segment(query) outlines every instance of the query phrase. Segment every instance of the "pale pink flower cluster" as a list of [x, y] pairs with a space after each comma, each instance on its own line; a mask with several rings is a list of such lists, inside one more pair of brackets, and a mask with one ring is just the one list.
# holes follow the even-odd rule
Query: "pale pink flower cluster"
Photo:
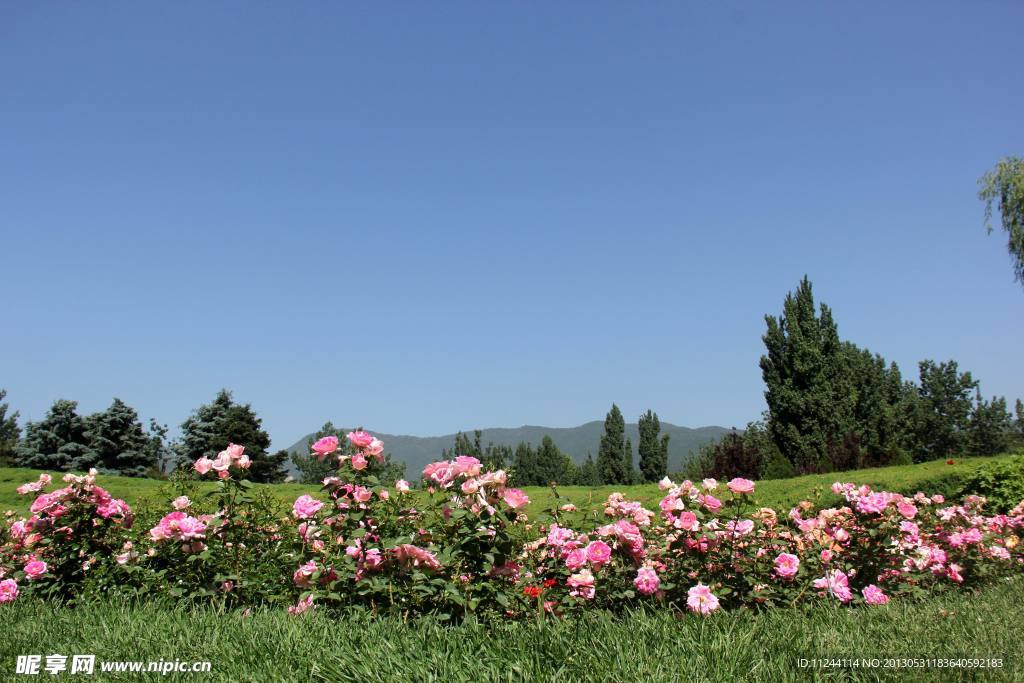
[[849, 584], [849, 578], [847, 574], [841, 570], [829, 570], [824, 577], [813, 580], [813, 586], [823, 595], [828, 595], [836, 598], [841, 602], [849, 602], [853, 596]]
[[20, 485], [16, 490], [19, 495], [25, 495], [38, 492], [50, 484], [52, 480], [51, 476], [46, 473], [41, 473], [37, 481]]
[[435, 555], [428, 550], [412, 544], [403, 544], [391, 549], [391, 556], [401, 565], [407, 569], [417, 568], [432, 571], [436, 571], [441, 569], [442, 565]]
[[292, 515], [297, 519], [305, 520], [313, 517], [325, 504], [309, 495], [305, 494], [297, 498], [293, 505]]
[[207, 529], [207, 523], [189, 515], [182, 511], [176, 510], [163, 517], [149, 532], [151, 540], [157, 543], [167, 541], [181, 542], [183, 552], [200, 552], [206, 547], [203, 542]]
[[228, 479], [231, 475], [231, 468], [235, 467], [237, 472], [243, 472], [251, 467], [251, 460], [244, 452], [244, 447], [236, 444], [230, 444], [227, 448], [219, 453], [216, 458], [212, 460], [204, 455], [193, 463], [193, 468], [199, 475], [204, 475], [212, 471], [216, 472], [216, 476], [221, 479]]
[[660, 579], [656, 571], [652, 568], [648, 566], [642, 566], [637, 570], [637, 574], [634, 580], [634, 584], [640, 594], [647, 595], [652, 595], [658, 592], [660, 585]]
[[637, 525], [643, 527], [650, 526], [652, 518], [655, 518], [655, 513], [644, 508], [640, 502], [626, 500], [623, 494], [618, 492], [613, 492], [609, 496], [605, 504], [604, 514], [609, 517], [630, 519]]

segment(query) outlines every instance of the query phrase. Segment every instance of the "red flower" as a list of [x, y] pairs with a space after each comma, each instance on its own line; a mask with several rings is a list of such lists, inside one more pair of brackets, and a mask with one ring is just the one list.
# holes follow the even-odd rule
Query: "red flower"
[[946, 464], [948, 465], [952, 465], [954, 464], [954, 460], [951, 458], [946, 460]]
[[523, 588], [523, 593], [528, 597], [533, 599], [537, 599], [541, 595], [542, 589], [538, 586], [527, 586]]
[[546, 579], [543, 583], [544, 587], [549, 588], [553, 587], [557, 584], [557, 580], [553, 579]]

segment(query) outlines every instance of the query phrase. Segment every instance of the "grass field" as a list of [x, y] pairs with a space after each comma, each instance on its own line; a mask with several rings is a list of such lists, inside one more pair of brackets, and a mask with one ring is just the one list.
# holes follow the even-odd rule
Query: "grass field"
[[[98, 680], [100, 660], [169, 660], [211, 661], [209, 674], [107, 674], [106, 680], [299, 681], [634, 681], [957, 680], [1024, 680], [1024, 646], [1019, 636], [1024, 625], [1020, 601], [1024, 578], [1015, 578], [970, 596], [952, 592], [917, 602], [901, 601], [880, 607], [848, 609], [823, 606], [755, 612], [744, 610], [707, 616], [636, 613], [617, 618], [597, 614], [561, 621], [511, 623], [488, 627], [471, 623], [447, 627], [425, 620], [405, 622], [393, 618], [335, 617], [316, 611], [296, 619], [281, 611], [256, 611], [249, 616], [199, 609], [107, 603], [73, 609], [55, 608], [38, 601], [21, 601], [4, 607], [4, 636], [0, 640], [0, 680], [20, 680], [13, 673], [18, 654], [76, 654], [95, 654]], [[850, 669], [816, 673], [798, 666], [798, 658], [843, 657], [914, 658], [1003, 657], [1002, 669]]]
[[[803, 498], [822, 497], [822, 503], [837, 500], [828, 487], [836, 480], [849, 481], [911, 494], [921, 488], [930, 493], [954, 494], [959, 488], [959, 484], [967, 474], [983, 464], [1006, 459], [1013, 456], [1000, 456], [957, 459], [954, 465], [947, 465], [945, 461], [935, 461], [914, 465], [870, 469], [759, 482], [755, 498], [759, 504], [785, 510]], [[557, 490], [564, 502], [573, 502], [580, 510], [594, 509], [599, 511], [601, 504], [612, 491], [620, 491], [631, 499], [642, 501], [653, 509], [662, 496], [656, 485], [634, 485], [636, 486], [562, 487]], [[99, 482], [116, 497], [124, 498], [135, 507], [144, 499], [165, 506], [169, 492], [167, 482], [150, 479], [102, 476]], [[16, 486], [39, 477], [38, 471], [28, 469], [0, 468], [0, 511], [9, 509], [24, 512], [32, 500], [15, 493]], [[303, 493], [318, 494], [320, 487], [298, 484], [263, 485], [287, 505]], [[526, 491], [532, 500], [526, 511], [532, 516], [556, 503], [552, 490], [541, 487], [528, 487]], [[61, 474], [52, 472], [55, 481], [59, 482]], [[214, 484], [204, 482], [203, 487], [213, 488]]]

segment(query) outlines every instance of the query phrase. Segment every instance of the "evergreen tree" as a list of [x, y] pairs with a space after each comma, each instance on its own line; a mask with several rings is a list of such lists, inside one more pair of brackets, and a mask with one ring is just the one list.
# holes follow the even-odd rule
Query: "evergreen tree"
[[580, 466], [576, 476], [576, 484], [583, 486], [600, 486], [601, 482], [600, 475], [591, 453], [588, 452], [587, 457], [583, 464]]
[[536, 454], [535, 476], [532, 482], [535, 485], [548, 485], [552, 483], [566, 483], [565, 476], [569, 474], [567, 465], [571, 466], [571, 461], [557, 447], [549, 435], [545, 435]]
[[1017, 398], [1015, 405], [1015, 416], [1014, 427], [1019, 436], [1024, 436], [1024, 402]]
[[914, 455], [916, 461], [942, 459], [961, 454], [967, 444], [968, 428], [973, 405], [971, 395], [978, 385], [968, 372], [960, 374], [956, 361], [950, 361], [937, 364], [930, 360], [920, 361], [918, 396], [914, 418], [916, 429], [917, 450]]
[[182, 424], [181, 459], [188, 466], [201, 456], [213, 457], [232, 443], [243, 446], [252, 463], [248, 476], [253, 482], [278, 482], [285, 478], [284, 460], [279, 453], [269, 456], [267, 450], [270, 444], [270, 437], [262, 427], [262, 423], [249, 404], [237, 404], [226, 389], [220, 391], [211, 404], [201, 406]]
[[516, 485], [523, 486], [536, 485], [539, 479], [538, 472], [537, 452], [533, 449], [532, 445], [525, 442], [520, 442], [516, 448], [513, 461], [513, 469], [511, 477], [513, 481]]
[[604, 433], [601, 439], [596, 464], [602, 484], [620, 484], [626, 482], [625, 460], [626, 454], [624, 440], [625, 423], [621, 411], [615, 403], [607, 415], [604, 425]]
[[987, 456], [1007, 452], [1010, 446], [1013, 427], [1013, 419], [1007, 408], [1005, 397], [994, 398], [990, 401], [985, 401], [977, 391], [968, 429], [967, 448], [971, 455]]
[[8, 416], [9, 405], [2, 400], [6, 397], [6, 391], [0, 388], [0, 467], [13, 464], [15, 451], [21, 432], [18, 422], [19, 413], [16, 411]]
[[26, 424], [25, 437], [15, 450], [15, 462], [18, 466], [39, 469], [66, 471], [71, 470], [84, 471], [98, 464], [97, 454], [88, 446], [85, 421], [77, 412], [77, 402], [68, 400], [59, 399], [51, 407], [43, 420]]
[[642, 482], [658, 482], [667, 475], [668, 435], [664, 435], [659, 441], [660, 423], [657, 414], [648, 409], [645, 414], [641, 415], [638, 422], [639, 436], [639, 466]]
[[844, 361], [836, 324], [827, 305], [821, 303], [819, 316], [816, 312], [811, 283], [805, 276], [794, 293], [786, 294], [783, 316], [766, 316], [767, 331], [763, 338], [768, 353], [761, 357], [760, 364], [766, 387], [765, 397], [768, 405], [768, 428], [780, 452], [789, 458], [799, 472], [810, 472], [830, 469], [828, 458], [829, 445], [851, 430], [855, 396], [844, 377]]
[[174, 446], [168, 439], [168, 425], [158, 423], [156, 419], [150, 418], [147, 440], [148, 459], [155, 463], [160, 474], [167, 474], [171, 465], [175, 454]]
[[104, 472], [129, 476], [145, 476], [147, 472], [157, 467], [158, 463], [153, 457], [149, 439], [134, 408], [130, 407], [118, 398], [114, 398], [112, 403], [108, 409], [92, 414], [84, 419], [86, 437], [89, 448], [95, 456], [94, 465]]

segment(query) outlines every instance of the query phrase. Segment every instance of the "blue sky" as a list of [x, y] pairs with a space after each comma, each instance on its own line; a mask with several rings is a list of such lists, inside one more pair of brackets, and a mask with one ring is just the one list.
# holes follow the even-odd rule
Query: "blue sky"
[[764, 313], [775, 313], [805, 272], [834, 311], [843, 337], [882, 353], [915, 377], [918, 359], [954, 359], [980, 379], [985, 393], [1024, 397], [1024, 289], [1014, 282], [1003, 235], [985, 236], [976, 182], [1001, 156], [1024, 154], [1018, 44], [1024, 4], [1018, 2], [936, 3], [5, 3], [0, 10], [0, 220], [5, 320], [0, 338], [0, 383], [21, 415], [39, 419], [56, 397], [74, 398], [89, 412], [117, 397], [173, 426], [224, 385], [257, 409], [277, 446], [287, 445], [326, 420], [424, 436], [479, 426], [572, 425], [602, 417], [614, 400], [631, 420], [649, 406], [673, 424], [741, 426], [764, 410], [759, 362]]

